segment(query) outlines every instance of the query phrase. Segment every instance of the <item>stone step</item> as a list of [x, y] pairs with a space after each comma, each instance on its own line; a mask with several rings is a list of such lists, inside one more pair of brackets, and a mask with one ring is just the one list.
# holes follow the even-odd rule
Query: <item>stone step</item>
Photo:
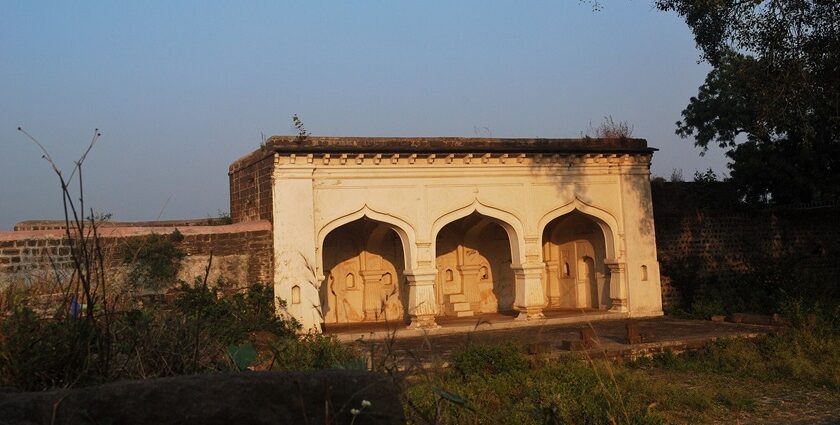
[[453, 304], [458, 303], [463, 303], [467, 301], [465, 295], [463, 294], [449, 294], [448, 299], [449, 303]]
[[455, 312], [471, 311], [471, 307], [469, 303], [463, 302], [457, 302], [459, 303], [455, 303], [451, 304], [451, 309]]
[[457, 311], [452, 314], [451, 315], [455, 317], [469, 317], [474, 316], [474, 312], [471, 310], [467, 310], [469, 311]]

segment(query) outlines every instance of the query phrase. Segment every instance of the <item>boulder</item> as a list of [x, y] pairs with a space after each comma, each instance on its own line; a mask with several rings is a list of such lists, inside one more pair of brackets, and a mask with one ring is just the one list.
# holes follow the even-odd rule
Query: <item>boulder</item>
[[357, 415], [355, 424], [404, 424], [405, 420], [399, 397], [399, 391], [390, 377], [362, 371], [330, 370], [305, 372], [252, 372], [207, 374], [111, 383], [94, 387], [44, 392], [18, 393], [0, 393], [0, 424], [18, 425], [43, 424], [199, 424], [348, 424]]

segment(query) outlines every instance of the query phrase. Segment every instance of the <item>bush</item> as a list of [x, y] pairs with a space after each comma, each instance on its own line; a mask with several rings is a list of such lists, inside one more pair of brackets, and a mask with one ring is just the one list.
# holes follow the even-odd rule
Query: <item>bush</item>
[[28, 306], [18, 306], [11, 315], [0, 322], [0, 385], [11, 385], [20, 389], [30, 391], [95, 383], [102, 380], [103, 371], [97, 361], [102, 336], [95, 323], [89, 321], [63, 318], [44, 320], [40, 318]]
[[118, 249], [118, 255], [124, 265], [129, 267], [128, 280], [138, 286], [155, 290], [162, 288], [175, 283], [181, 260], [185, 256], [184, 252], [177, 248], [177, 243], [184, 239], [177, 229], [168, 235], [154, 234], [129, 239]]
[[[202, 284], [188, 285], [182, 283], [173, 304], [131, 309], [86, 320], [65, 316], [50, 320], [42, 319], [26, 306], [19, 306], [11, 316], [0, 321], [0, 385], [9, 385], [25, 390], [40, 390], [58, 387], [84, 386], [119, 379], [135, 379], [236, 369], [227, 352], [227, 347], [252, 341], [257, 332], [267, 333], [277, 340], [297, 341], [296, 331], [299, 327], [295, 321], [275, 316], [275, 305], [271, 289], [263, 285], [253, 285], [245, 292], [222, 298], [217, 291]], [[322, 363], [312, 362], [317, 368]]]
[[310, 333], [300, 338], [291, 338], [275, 340], [271, 345], [271, 350], [273, 354], [273, 360], [270, 365], [273, 370], [300, 370], [323, 369], [366, 369], [366, 362], [362, 355], [348, 346], [343, 344], [334, 337], [327, 335]]

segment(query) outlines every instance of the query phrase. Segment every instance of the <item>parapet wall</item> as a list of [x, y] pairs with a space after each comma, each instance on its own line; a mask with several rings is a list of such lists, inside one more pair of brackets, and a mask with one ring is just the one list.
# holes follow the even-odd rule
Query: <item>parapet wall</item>
[[[168, 222], [150, 222], [148, 226], [105, 226], [100, 229], [101, 242], [107, 261], [106, 267], [116, 268], [121, 265], [119, 260], [113, 255], [121, 245], [125, 245], [131, 239], [153, 234], [171, 235], [176, 229], [184, 237], [175, 245], [186, 254], [180, 267], [179, 279], [189, 281], [204, 274], [212, 252], [210, 279], [214, 280], [220, 276], [235, 285], [240, 286], [258, 282], [270, 282], [273, 276], [271, 224], [267, 221], [254, 221], [248, 223], [214, 226], [156, 226]], [[54, 228], [50, 230], [30, 230], [7, 232], [0, 232], [0, 282], [21, 279], [31, 279], [35, 276], [51, 277], [55, 272], [65, 272], [72, 267], [72, 258], [70, 254], [70, 243], [63, 230]]]
[[272, 176], [275, 159], [273, 152], [259, 150], [238, 160], [231, 165], [229, 171], [230, 205], [231, 218], [234, 223], [247, 222], [259, 220], [273, 221], [272, 212], [273, 203], [272, 186]]

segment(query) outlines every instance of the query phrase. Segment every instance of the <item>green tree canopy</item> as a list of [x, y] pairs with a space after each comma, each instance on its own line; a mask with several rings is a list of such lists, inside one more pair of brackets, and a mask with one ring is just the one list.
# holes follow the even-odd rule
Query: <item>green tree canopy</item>
[[673, 11], [682, 16], [691, 29], [702, 56], [712, 67], [697, 95], [691, 98], [677, 125], [676, 133], [684, 138], [694, 137], [694, 144], [705, 151], [711, 143], [726, 149], [730, 162], [731, 178], [748, 201], [780, 203], [840, 200], [840, 26], [840, 0], [656, 0], [659, 10]]

